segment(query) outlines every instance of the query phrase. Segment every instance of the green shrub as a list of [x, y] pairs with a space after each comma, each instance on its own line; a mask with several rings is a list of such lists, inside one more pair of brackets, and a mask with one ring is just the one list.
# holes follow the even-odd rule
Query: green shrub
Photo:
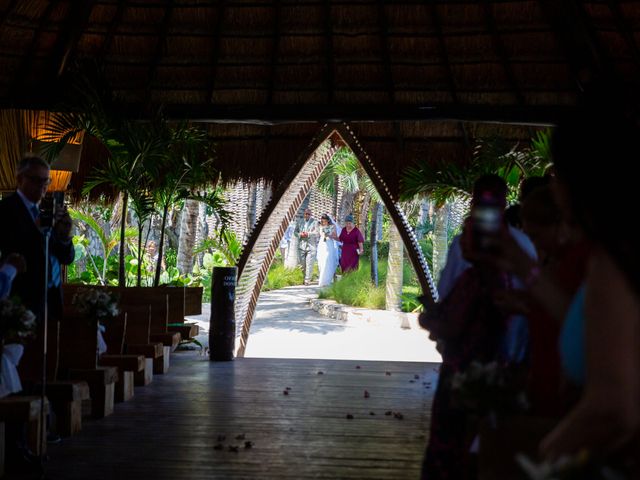
[[[359, 270], [344, 275], [334, 283], [320, 290], [318, 298], [332, 299], [342, 304], [372, 309], [386, 309], [386, 295], [385, 286], [387, 271], [387, 259], [381, 259], [378, 266], [379, 282], [378, 288], [372, 285], [370, 279], [370, 263], [361, 261]], [[408, 260], [406, 258], [403, 267], [404, 284], [402, 298], [402, 311], [409, 312], [419, 311], [421, 304], [417, 297], [422, 294], [417, 278]]]
[[303, 284], [304, 278], [302, 268], [299, 266], [293, 269], [285, 268], [283, 264], [279, 262], [274, 262], [269, 271], [265, 282], [261, 291], [277, 290], [288, 286], [299, 285]]
[[[319, 298], [330, 298], [342, 304], [374, 309], [385, 309], [385, 287], [381, 280], [379, 288], [372, 285], [370, 279], [370, 267], [367, 263], [361, 262], [360, 267], [357, 271], [350, 272], [344, 275], [337, 281], [321, 290], [319, 294]], [[379, 267], [379, 275], [386, 274], [386, 261], [383, 269]]]

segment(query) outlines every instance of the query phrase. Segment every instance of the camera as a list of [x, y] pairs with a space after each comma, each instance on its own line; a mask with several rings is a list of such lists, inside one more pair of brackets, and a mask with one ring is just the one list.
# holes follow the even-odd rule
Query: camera
[[41, 228], [53, 228], [56, 222], [55, 215], [58, 208], [64, 204], [64, 192], [53, 192], [52, 194], [48, 194], [41, 200], [39, 222]]

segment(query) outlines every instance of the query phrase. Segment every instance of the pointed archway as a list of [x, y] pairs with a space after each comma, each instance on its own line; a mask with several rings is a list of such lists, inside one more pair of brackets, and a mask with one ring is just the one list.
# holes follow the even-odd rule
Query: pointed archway
[[285, 230], [295, 216], [302, 202], [324, 169], [341, 146], [346, 144], [353, 151], [378, 191], [383, 202], [400, 233], [426, 299], [431, 304], [437, 301], [437, 292], [430, 271], [416, 237], [398, 201], [392, 197], [391, 192], [378, 170], [347, 123], [325, 124], [275, 188], [271, 200], [262, 213], [246, 243], [238, 263], [238, 285], [236, 291], [236, 330], [239, 340], [236, 355], [242, 357], [245, 351], [258, 299], [267, 274]]

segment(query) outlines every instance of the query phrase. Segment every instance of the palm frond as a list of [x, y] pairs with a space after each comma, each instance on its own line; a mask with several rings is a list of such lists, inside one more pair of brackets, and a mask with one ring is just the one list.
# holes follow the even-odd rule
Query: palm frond
[[89, 214], [73, 208], [69, 208], [69, 213], [70, 217], [74, 220], [80, 221], [87, 225], [95, 234], [98, 238], [103, 247], [102, 249], [106, 251], [109, 241], [105, 234], [103, 229], [93, 217]]

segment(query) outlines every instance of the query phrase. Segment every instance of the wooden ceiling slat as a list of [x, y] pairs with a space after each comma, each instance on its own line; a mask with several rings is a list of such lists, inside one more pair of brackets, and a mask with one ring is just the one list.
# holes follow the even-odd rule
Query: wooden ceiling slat
[[0, 29], [4, 26], [5, 22], [9, 16], [13, 13], [15, 8], [18, 3], [19, 0], [11, 0], [10, 2], [0, 15]]
[[523, 106], [524, 102], [524, 99], [520, 91], [517, 80], [512, 69], [502, 40], [496, 26], [496, 22], [492, 10], [492, 5], [489, 0], [483, 0], [484, 19], [493, 41], [493, 47], [503, 67], [507, 80], [513, 92], [517, 103]]
[[324, 16], [324, 30], [325, 66], [326, 70], [325, 75], [326, 93], [327, 103], [330, 104], [334, 102], [334, 79], [335, 75], [334, 68], [334, 62], [333, 24], [331, 4], [330, 0], [324, 0], [323, 4]]
[[99, 63], [104, 63], [105, 58], [111, 51], [111, 47], [113, 43], [114, 35], [121, 23], [124, 14], [127, 7], [125, 0], [118, 0], [118, 3], [116, 11], [112, 19], [109, 23], [104, 42], [98, 55], [98, 59]]
[[619, 3], [613, 0], [608, 0], [607, 4], [614, 18], [617, 28], [627, 44], [630, 51], [636, 63], [640, 65], [640, 49], [634, 37], [631, 29], [622, 12]]
[[219, 10], [218, 8], [214, 31], [211, 36], [213, 45], [211, 63], [211, 70], [207, 92], [207, 103], [214, 103], [214, 94], [216, 85], [217, 71], [220, 60], [221, 43], [223, 19], [226, 11], [226, 1], [222, 0], [219, 5]]
[[43, 34], [45, 26], [49, 21], [52, 14], [59, 4], [59, 0], [51, 0], [48, 4], [39, 21], [27, 50], [22, 59], [14, 77], [12, 86], [10, 88], [10, 97], [20, 97], [22, 92], [25, 87], [25, 81], [31, 69], [41, 36]]
[[267, 100], [267, 104], [271, 104], [273, 101], [273, 92], [276, 76], [276, 69], [279, 62], [280, 24], [281, 26], [281, 13], [280, 0], [274, 0], [274, 7], [273, 5], [274, 13], [273, 27], [272, 46], [272, 51], [270, 61], [269, 85], [268, 86], [269, 92]]
[[[154, 54], [150, 62], [147, 77], [147, 83], [149, 91], [150, 92], [156, 78], [158, 66], [160, 61], [166, 50], [167, 37], [174, 7], [174, 0], [167, 0], [165, 7], [163, 18], [158, 31], [157, 41]], [[144, 103], [148, 104], [150, 99], [148, 96]]]

